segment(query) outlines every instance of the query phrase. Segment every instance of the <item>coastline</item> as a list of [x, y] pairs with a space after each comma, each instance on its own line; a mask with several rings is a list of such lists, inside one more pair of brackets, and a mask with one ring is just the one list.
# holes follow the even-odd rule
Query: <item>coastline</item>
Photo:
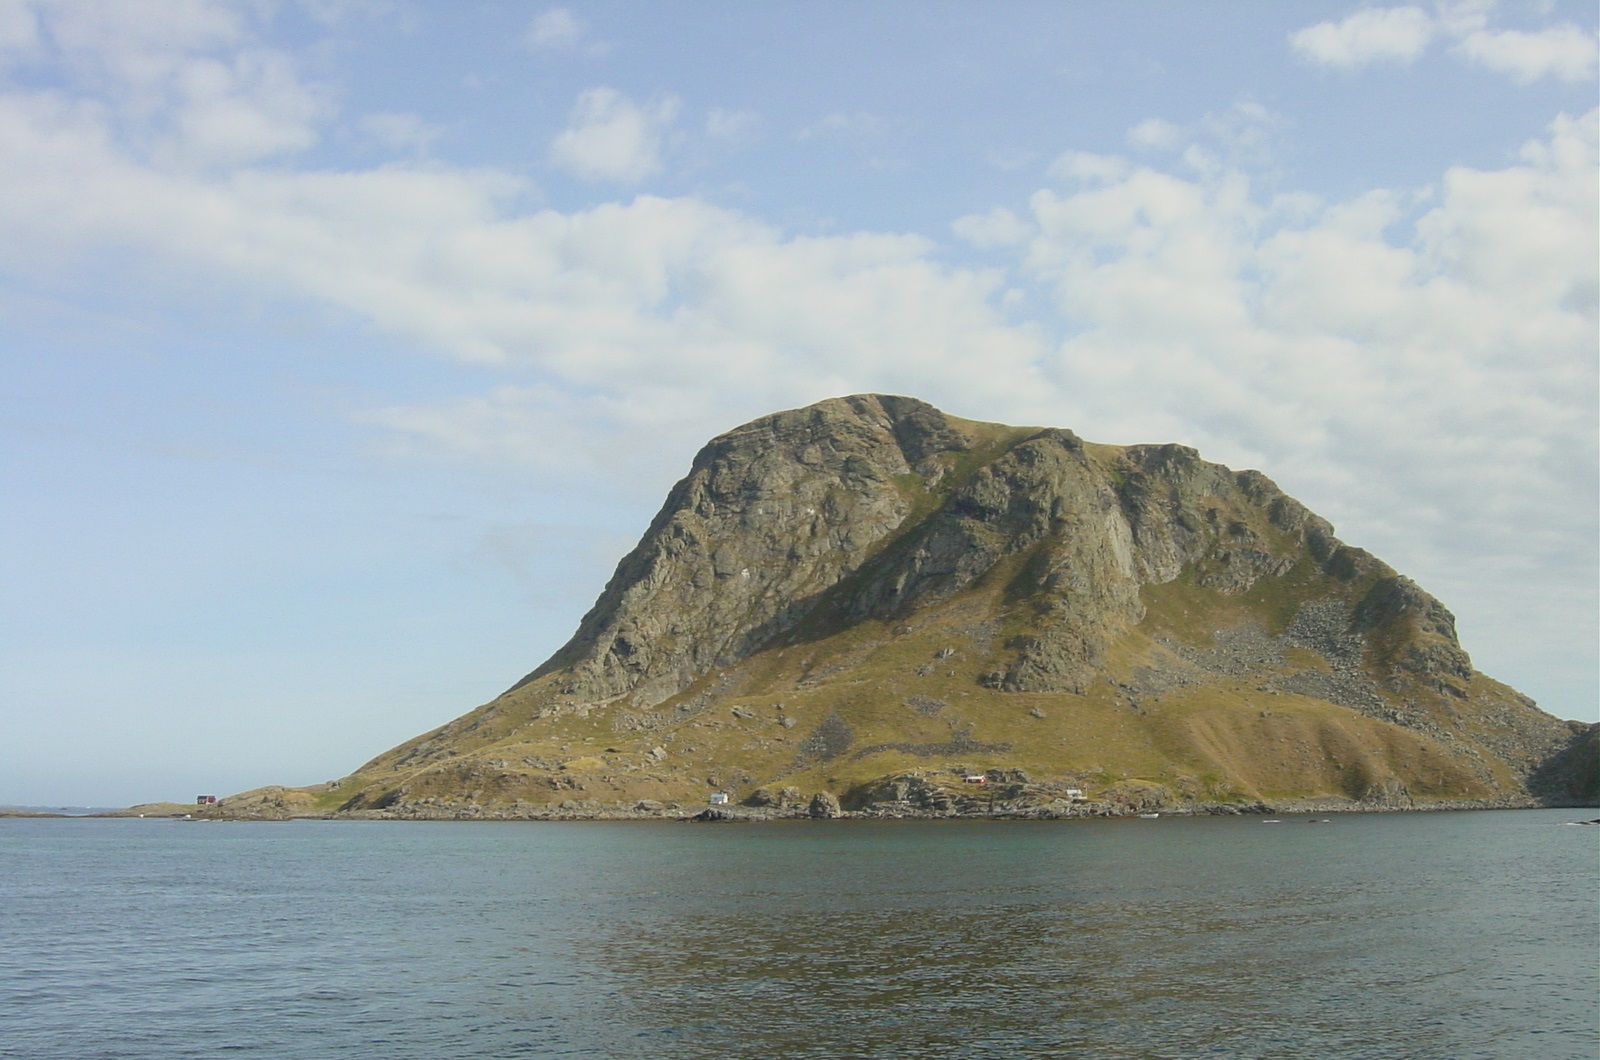
[[996, 801], [991, 805], [972, 805], [944, 809], [876, 805], [853, 809], [832, 808], [814, 809], [809, 803], [786, 806], [710, 805], [706, 803], [683, 802], [648, 805], [609, 803], [557, 807], [474, 805], [454, 807], [415, 805], [374, 810], [295, 812], [286, 809], [232, 808], [222, 805], [140, 814], [133, 808], [82, 818], [276, 822], [293, 821], [540, 821], [563, 822], [594, 821], [733, 822], [752, 823], [801, 820], [923, 821], [940, 820], [1048, 821], [1135, 819], [1153, 814], [1162, 817], [1253, 816], [1302, 816], [1524, 809], [1591, 809], [1595, 804], [1507, 797], [1475, 800], [1410, 800], [1405, 804], [1330, 798], [1290, 799], [1244, 803], [1190, 803], [1141, 808], [1085, 803], [1063, 806]]

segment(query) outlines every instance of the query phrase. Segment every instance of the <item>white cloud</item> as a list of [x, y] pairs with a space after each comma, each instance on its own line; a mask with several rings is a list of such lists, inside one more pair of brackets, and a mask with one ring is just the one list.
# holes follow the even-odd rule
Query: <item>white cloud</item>
[[1130, 146], [1150, 150], [1169, 151], [1181, 146], [1185, 138], [1183, 131], [1177, 126], [1159, 118], [1150, 118], [1129, 129], [1125, 137]]
[[1337, 22], [1325, 21], [1295, 32], [1289, 37], [1291, 48], [1300, 56], [1319, 65], [1348, 69], [1376, 62], [1410, 63], [1420, 56], [1427, 46], [1434, 32], [1434, 21], [1424, 9], [1412, 6], [1391, 8], [1364, 8]]
[[1237, 101], [1225, 111], [1208, 113], [1202, 119], [1201, 128], [1221, 146], [1236, 156], [1245, 153], [1257, 153], [1266, 147], [1275, 132], [1283, 126], [1283, 119], [1260, 104], [1249, 100]]
[[[167, 166], [228, 167], [303, 150], [318, 142], [317, 125], [330, 112], [322, 92], [301, 78], [293, 58], [284, 52], [255, 46], [250, 41], [243, 9], [205, 0], [125, 1], [99, 4], [46, 3], [11, 8], [0, 22], [35, 19], [31, 35], [37, 50], [49, 44], [55, 59], [115, 117], [114, 130], [136, 151]], [[45, 35], [38, 32], [39, 20], [49, 27]]]
[[1580, 82], [1594, 79], [1596, 70], [1597, 41], [1595, 36], [1571, 24], [1564, 24], [1536, 32], [1475, 30], [1460, 40], [1453, 51], [1466, 59], [1525, 84], [1547, 76], [1570, 82]]
[[[1508, 599], [1560, 598], [1571, 584], [1595, 585], [1596, 458], [1595, 296], [1600, 279], [1596, 114], [1557, 120], [1516, 165], [1496, 170], [1452, 169], [1443, 176], [1434, 204], [1410, 224], [1402, 195], [1378, 191], [1337, 203], [1259, 198], [1245, 173], [1225, 167], [1188, 178], [1137, 166], [1068, 192], [1040, 191], [1031, 202], [1039, 233], [1029, 245], [1024, 268], [1050, 287], [1073, 336], [1061, 345], [1054, 374], [1060, 393], [1094, 395], [1076, 402], [1074, 424], [1087, 436], [1119, 441], [1181, 436], [1217, 460], [1264, 467], [1326, 516], [1359, 527], [1357, 539], [1458, 605], [1489, 611]], [[1523, 630], [1502, 631], [1500, 650], [1534, 656], [1588, 622], [1580, 610], [1554, 613]], [[1460, 557], [1471, 554], [1517, 557], [1517, 572], [1466, 573]]]
[[174, 83], [180, 98], [177, 110], [177, 136], [158, 148], [178, 159], [209, 165], [235, 165], [308, 148], [317, 142], [316, 121], [325, 109], [317, 97], [300, 83], [287, 56], [265, 52], [244, 52], [230, 64], [205, 58], [193, 59], [174, 72]]
[[105, 3], [87, 5], [58, 1], [34, 5], [38, 11], [48, 14], [51, 37], [68, 53], [86, 54], [95, 53], [122, 58], [125, 70], [133, 74], [138, 68], [161, 69], [163, 55], [186, 52], [221, 43], [240, 43], [246, 34], [243, 13], [235, 6], [215, 0], [115, 0]]
[[[121, 147], [105, 113], [48, 96], [0, 95], [0, 264], [34, 266], [42, 255], [132, 246], [149, 269], [172, 264], [334, 306], [412, 343], [543, 382], [433, 406], [386, 409], [366, 421], [406, 440], [408, 451], [430, 448], [477, 459], [517, 458], [544, 467], [582, 468], [598, 422], [621, 422], [616, 437], [675, 462], [708, 422], [725, 422], [728, 407], [752, 415], [850, 389], [884, 388], [956, 396], [1038, 393], [1038, 336], [1009, 325], [995, 304], [1003, 286], [999, 273], [941, 266], [926, 239], [870, 233], [794, 239], [740, 214], [691, 199], [643, 197], [575, 212], [511, 210], [525, 186], [501, 173], [399, 165], [340, 173], [241, 168], [224, 177], [158, 168]], [[680, 446], [651, 446], [644, 439], [678, 438]]]
[[529, 26], [526, 36], [528, 43], [536, 48], [555, 49], [571, 49], [576, 47], [583, 34], [583, 25], [567, 8], [552, 8], [538, 15]]
[[1499, 4], [1499, 0], [1435, 0], [1434, 11], [1437, 27], [1441, 33], [1458, 38], [1485, 27], [1491, 14]]
[[1129, 162], [1121, 157], [1068, 150], [1056, 158], [1048, 168], [1049, 175], [1058, 179], [1090, 183], [1106, 183], [1123, 179], [1130, 170]]
[[661, 171], [662, 132], [675, 120], [681, 104], [672, 96], [641, 107], [614, 89], [602, 87], [582, 92], [574, 108], [569, 127], [557, 136], [551, 146], [551, 162], [559, 168], [582, 179], [634, 184]]
[[[1227, 165], [1270, 163], [1275, 135], [1285, 124], [1282, 118], [1258, 103], [1244, 98], [1223, 111], [1208, 112], [1197, 122], [1188, 126], [1179, 126], [1161, 119], [1147, 119], [1130, 128], [1125, 135], [1126, 142], [1138, 151], [1177, 153], [1184, 167], [1197, 172], [1214, 172]], [[1058, 160], [1052, 170], [1054, 176], [1081, 179], [1113, 179], [1126, 170], [1127, 160], [1111, 157], [1093, 163], [1088, 157], [1069, 153]], [[1096, 177], [1096, 167], [1111, 167]]]
[[1442, 0], [1433, 15], [1418, 7], [1364, 8], [1338, 22], [1325, 21], [1290, 34], [1290, 48], [1305, 59], [1321, 66], [1349, 69], [1380, 62], [1408, 64], [1419, 58], [1433, 41], [1442, 37], [1454, 41], [1449, 53], [1525, 85], [1547, 76], [1574, 83], [1594, 79], [1597, 68], [1597, 36], [1568, 22], [1536, 30], [1490, 29], [1489, 21], [1497, 0]]
[[1019, 245], [1025, 242], [1033, 232], [1033, 226], [1017, 217], [1012, 211], [1004, 208], [996, 208], [986, 213], [965, 216], [952, 223], [952, 230], [957, 236], [981, 249], [989, 249]]

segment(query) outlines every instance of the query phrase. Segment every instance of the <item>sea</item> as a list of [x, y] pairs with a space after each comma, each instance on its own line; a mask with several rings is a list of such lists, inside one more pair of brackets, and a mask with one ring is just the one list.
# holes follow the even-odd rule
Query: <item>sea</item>
[[1039, 822], [838, 820], [753, 823], [190, 822], [166, 820], [0, 819], [0, 1056], [11, 1058], [311, 1058], [1268, 1057], [1585, 1058], [1600, 1057], [1600, 827], [1571, 827], [1593, 809], [1300, 816], [1211, 817]]

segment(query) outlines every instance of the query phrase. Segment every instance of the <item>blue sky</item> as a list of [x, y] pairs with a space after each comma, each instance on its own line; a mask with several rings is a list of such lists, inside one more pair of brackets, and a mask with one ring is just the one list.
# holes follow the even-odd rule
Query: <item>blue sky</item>
[[562, 644], [701, 442], [757, 415], [852, 391], [912, 393], [966, 418], [1070, 427], [1098, 442], [1181, 441], [1230, 466], [1257, 468], [1450, 605], [1475, 663], [1565, 717], [1597, 719], [1597, 379], [1596, 15], [1592, 3], [592, 3], [0, 1], [0, 802], [112, 804], [325, 780], [494, 696]]

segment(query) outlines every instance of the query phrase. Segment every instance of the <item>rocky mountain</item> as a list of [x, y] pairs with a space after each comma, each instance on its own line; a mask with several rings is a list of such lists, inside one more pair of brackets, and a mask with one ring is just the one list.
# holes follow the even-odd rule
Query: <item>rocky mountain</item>
[[1340, 543], [1332, 527], [1256, 471], [1231, 471], [1180, 445], [1098, 446], [1062, 429], [1019, 428], [961, 420], [911, 398], [858, 395], [764, 417], [709, 442], [564, 647], [494, 701], [374, 759], [346, 778], [318, 788], [250, 793], [232, 812], [334, 812], [410, 816], [598, 816], [690, 812], [725, 793], [731, 813], [1072, 815], [1157, 809], [1334, 808], [1593, 803], [1596, 792], [1596, 728], [1553, 718], [1517, 692], [1474, 670], [1444, 605], [1369, 553]]

